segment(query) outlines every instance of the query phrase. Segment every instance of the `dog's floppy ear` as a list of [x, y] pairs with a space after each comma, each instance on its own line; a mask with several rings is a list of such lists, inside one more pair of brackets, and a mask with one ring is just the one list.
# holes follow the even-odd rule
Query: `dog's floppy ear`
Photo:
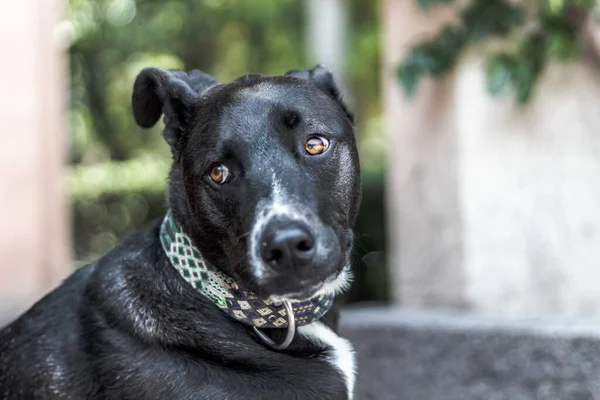
[[177, 159], [180, 151], [180, 140], [185, 129], [190, 120], [192, 108], [200, 95], [218, 83], [215, 79], [197, 70], [188, 72], [177, 70], [170, 70], [155, 68], [146, 68], [140, 72], [135, 81], [132, 96], [132, 109], [135, 120], [142, 128], [149, 128], [155, 125], [164, 112], [165, 122], [164, 136], [171, 148], [174, 155]]
[[341, 93], [330, 70], [325, 66], [320, 64], [310, 70], [294, 70], [288, 71], [285, 75], [307, 80], [311, 81], [316, 86], [327, 95], [336, 100], [351, 122], [354, 123], [354, 116], [342, 99]]

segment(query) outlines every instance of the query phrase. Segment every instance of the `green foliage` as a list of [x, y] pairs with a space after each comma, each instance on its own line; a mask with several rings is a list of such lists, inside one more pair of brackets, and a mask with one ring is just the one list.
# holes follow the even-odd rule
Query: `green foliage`
[[[526, 11], [521, 4], [506, 0], [472, 0], [459, 12], [459, 24], [446, 26], [433, 38], [416, 44], [398, 69], [399, 81], [406, 95], [410, 97], [415, 93], [419, 81], [425, 74], [434, 78], [440, 78], [453, 69], [462, 53], [469, 44], [485, 42], [494, 38], [504, 38], [512, 49], [488, 54], [486, 62], [487, 88], [492, 95], [497, 95], [507, 87], [511, 87], [519, 104], [525, 104], [531, 97], [539, 77], [549, 60], [567, 61], [575, 59], [581, 55], [580, 36], [583, 22], [596, 4], [596, 0], [537, 0], [537, 9], [534, 15], [528, 20]], [[427, 7], [437, 3], [455, 3], [455, 0], [417, 0], [420, 7]]]
[[86, 166], [82, 165], [75, 165], [70, 168], [68, 176], [69, 191], [71, 197], [81, 199], [91, 199], [96, 198], [106, 193], [131, 193], [140, 192], [163, 193], [166, 186], [166, 178], [169, 171], [170, 165], [167, 159], [148, 154], [124, 161], [114, 161]]
[[531, 96], [537, 78], [542, 70], [544, 61], [543, 42], [544, 38], [540, 35], [530, 35], [525, 38], [517, 52], [513, 53], [494, 53], [489, 56], [486, 63], [487, 83], [488, 90], [491, 94], [496, 95], [500, 93], [509, 83], [513, 88], [518, 104], [525, 104]]
[[484, 1], [473, 1], [461, 11], [461, 21], [467, 37], [473, 42], [480, 41], [493, 36], [503, 36], [509, 33], [513, 28], [522, 24], [525, 20], [525, 11], [516, 5], [503, 0], [486, 0]]
[[122, 237], [132, 233], [141, 227], [148, 225], [151, 221], [163, 216], [165, 211], [164, 192], [139, 190], [132, 192], [106, 192], [92, 198], [73, 198], [71, 207], [73, 240], [76, 264], [81, 265], [96, 259], [106, 253], [115, 246]]
[[[168, 68], [198, 68], [225, 82], [246, 73], [279, 74], [289, 69], [306, 68], [313, 65], [305, 56], [305, 1], [296, 0], [70, 0], [66, 20], [61, 25], [61, 31], [70, 42], [71, 104], [70, 160], [74, 165], [127, 160], [145, 151], [166, 158], [170, 155], [160, 135], [160, 126], [147, 132], [134, 125], [130, 110], [131, 87], [137, 73], [145, 66], [152, 65]], [[380, 113], [379, 75], [372, 72], [379, 69], [379, 31], [377, 9], [370, 0], [350, 0], [348, 4], [350, 33], [346, 75], [346, 81], [361, 130]]]
[[428, 74], [434, 77], [440, 77], [452, 69], [455, 64], [460, 51], [466, 43], [466, 35], [464, 30], [460, 28], [452, 26], [447, 26], [432, 40], [420, 43], [413, 47], [408, 58], [400, 67], [398, 71], [398, 75], [407, 95], [411, 95], [416, 91], [418, 80], [422, 74]]
[[[197, 68], [215, 75], [218, 79], [228, 80], [248, 72], [279, 73], [291, 66], [297, 67], [307, 65], [302, 52], [297, 49], [303, 47], [303, 36], [302, 4], [291, 0], [272, 1], [268, 0], [117, 0], [94, 1], [71, 0], [69, 11], [70, 54], [72, 94], [72, 108], [80, 123], [76, 128], [84, 126], [87, 137], [78, 139], [88, 145], [71, 148], [72, 162], [92, 162], [129, 159], [141, 148], [167, 155], [157, 129], [150, 133], [143, 131], [132, 123], [129, 104], [130, 92], [135, 76], [143, 66], [154, 65], [170, 68]], [[83, 135], [81, 129], [72, 136]]]

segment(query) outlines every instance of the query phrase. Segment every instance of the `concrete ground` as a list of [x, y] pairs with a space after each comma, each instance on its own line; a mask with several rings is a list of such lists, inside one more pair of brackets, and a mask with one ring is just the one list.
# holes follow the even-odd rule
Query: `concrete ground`
[[472, 399], [491, 400], [589, 400], [600, 399], [600, 324], [563, 320], [533, 320], [517, 322], [502, 321], [447, 313], [430, 313], [393, 309], [363, 309], [346, 310], [342, 318], [343, 334], [353, 342], [358, 353], [359, 367], [356, 400], [468, 400]]

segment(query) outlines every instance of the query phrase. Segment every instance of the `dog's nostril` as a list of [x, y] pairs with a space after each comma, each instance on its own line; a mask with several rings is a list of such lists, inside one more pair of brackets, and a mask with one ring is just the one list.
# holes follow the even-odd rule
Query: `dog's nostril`
[[272, 249], [267, 257], [266, 261], [270, 263], [276, 262], [274, 263], [276, 263], [284, 257], [284, 253], [281, 250], [277, 249]]
[[311, 241], [309, 240], [302, 240], [298, 243], [297, 248], [298, 250], [302, 252], [306, 252], [311, 250], [313, 249], [313, 245]]

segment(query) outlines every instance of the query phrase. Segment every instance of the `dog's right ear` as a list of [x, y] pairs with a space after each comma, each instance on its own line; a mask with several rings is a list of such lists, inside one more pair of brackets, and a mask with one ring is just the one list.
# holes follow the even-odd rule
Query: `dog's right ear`
[[164, 112], [165, 128], [163, 134], [165, 139], [171, 147], [174, 157], [179, 158], [181, 139], [190, 120], [193, 108], [199, 96], [218, 83], [215, 79], [197, 70], [188, 72], [177, 70], [168, 70], [156, 68], [146, 68], [139, 73], [134, 84], [132, 99], [132, 109], [135, 120], [142, 128], [149, 128], [155, 125]]
[[354, 116], [353, 114], [343, 100], [339, 89], [336, 83], [332, 73], [326, 66], [320, 64], [309, 70], [293, 70], [289, 71], [284, 75], [310, 81], [319, 89], [338, 103], [352, 124], [354, 122]]

